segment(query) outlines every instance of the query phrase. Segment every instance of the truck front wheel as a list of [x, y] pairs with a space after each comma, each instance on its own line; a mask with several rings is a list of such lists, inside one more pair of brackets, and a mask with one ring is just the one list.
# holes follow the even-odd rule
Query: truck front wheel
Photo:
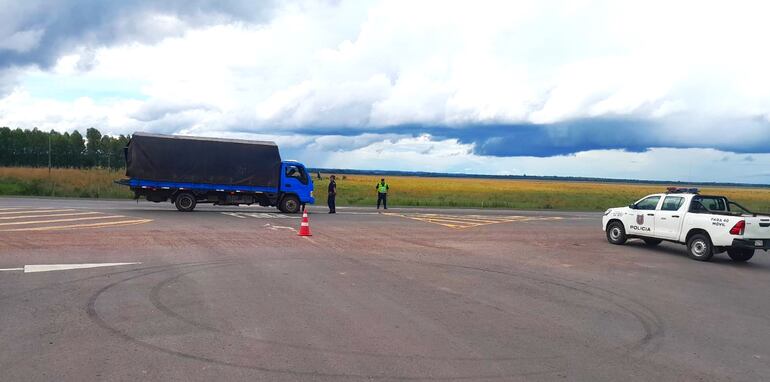
[[189, 212], [193, 211], [197, 203], [195, 196], [191, 193], [187, 192], [183, 192], [178, 194], [175, 200], [175, 205], [178, 210], [184, 212]]
[[299, 200], [296, 196], [292, 195], [288, 195], [283, 198], [279, 206], [279, 210], [285, 213], [297, 213], [300, 209], [300, 204]]
[[709, 261], [713, 255], [713, 246], [710, 239], [707, 235], [701, 234], [695, 234], [689, 239], [687, 243], [688, 249], [688, 255], [693, 259], [700, 261]]
[[611, 244], [621, 245], [625, 243], [627, 239], [624, 227], [622, 223], [618, 221], [615, 221], [608, 224], [606, 233], [607, 239]]
[[728, 255], [733, 261], [740, 262], [745, 262], [749, 260], [753, 257], [755, 250], [750, 248], [728, 248], [727, 251]]

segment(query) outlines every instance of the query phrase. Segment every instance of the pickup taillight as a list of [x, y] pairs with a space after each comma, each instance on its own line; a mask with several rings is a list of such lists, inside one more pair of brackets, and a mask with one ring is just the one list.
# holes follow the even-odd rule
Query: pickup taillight
[[744, 234], [745, 226], [745, 221], [743, 220], [739, 220], [729, 231], [731, 235], [742, 235]]

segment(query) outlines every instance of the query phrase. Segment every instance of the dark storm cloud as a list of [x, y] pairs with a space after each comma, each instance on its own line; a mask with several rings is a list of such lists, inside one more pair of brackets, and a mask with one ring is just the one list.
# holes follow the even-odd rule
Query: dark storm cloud
[[[105, 1], [101, 0], [59, 0], [55, 1], [35, 0], [0, 0], [0, 70], [12, 67], [34, 65], [44, 68], [50, 67], [62, 55], [78, 47], [90, 48], [134, 41], [146, 43], [156, 41], [164, 37], [181, 34], [185, 30], [154, 16], [173, 16], [188, 26], [199, 26], [228, 21], [260, 22], [267, 18], [273, 8], [273, 1], [242, 1], [167, 0], [162, 1], [136, 0]], [[88, 68], [90, 63], [84, 62], [82, 67]]]
[[[631, 152], [642, 152], [652, 148], [706, 148], [738, 153], [770, 153], [770, 122], [763, 119], [724, 120], [701, 126], [692, 121], [688, 126], [685, 121], [663, 121], [638, 119], [604, 119], [599, 118], [568, 121], [551, 124], [494, 124], [454, 126], [402, 125], [375, 129], [378, 134], [414, 135], [429, 134], [436, 139], [455, 139], [462, 143], [474, 145], [474, 154], [500, 157], [521, 156], [546, 157], [571, 154], [592, 150], [623, 150]], [[293, 132], [302, 134], [353, 136], [375, 131], [371, 129], [339, 128], [300, 128]]]

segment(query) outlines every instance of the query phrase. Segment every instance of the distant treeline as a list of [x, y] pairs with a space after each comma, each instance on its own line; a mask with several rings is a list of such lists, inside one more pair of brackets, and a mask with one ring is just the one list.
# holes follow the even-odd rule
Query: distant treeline
[[733, 182], [687, 182], [676, 180], [655, 180], [633, 179], [624, 179], [589, 177], [559, 176], [515, 175], [491, 175], [456, 173], [446, 173], [411, 171], [383, 170], [330, 169], [328, 168], [311, 168], [307, 169], [312, 173], [386, 176], [401, 176], [424, 177], [492, 179], [515, 180], [534, 180], [543, 181], [576, 182], [604, 183], [617, 184], [642, 184], [655, 185], [678, 186], [719, 187], [764, 188], [770, 187], [770, 184], [737, 183]]
[[48, 167], [50, 151], [50, 166], [60, 168], [84, 168], [101, 167], [115, 169], [125, 167], [123, 149], [130, 138], [122, 135], [116, 137], [103, 135], [95, 128], [87, 129], [85, 138], [76, 130], [71, 133], [66, 132], [62, 134], [56, 131], [46, 132], [37, 129], [27, 130], [0, 127], [0, 166]]

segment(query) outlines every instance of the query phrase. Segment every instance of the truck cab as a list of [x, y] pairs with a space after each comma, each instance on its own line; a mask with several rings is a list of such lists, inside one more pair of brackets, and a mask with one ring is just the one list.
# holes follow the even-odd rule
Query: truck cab
[[296, 161], [283, 161], [281, 164], [281, 171], [279, 191], [281, 200], [278, 205], [281, 210], [285, 212], [293, 212], [299, 210], [300, 205], [309, 204], [313, 204], [315, 200], [313, 194], [313, 188], [314, 186], [312, 178], [303, 164]]
[[702, 195], [695, 188], [669, 188], [666, 193], [649, 195], [626, 207], [612, 208], [606, 211], [603, 218], [603, 227], [609, 242], [613, 244], [624, 244], [627, 239], [641, 239], [649, 246], [655, 246], [664, 241], [679, 243], [687, 245], [690, 258], [706, 262], [716, 253], [726, 252], [734, 261], [748, 261], [756, 250], [770, 250], [770, 216], [752, 212], [724, 196]]

